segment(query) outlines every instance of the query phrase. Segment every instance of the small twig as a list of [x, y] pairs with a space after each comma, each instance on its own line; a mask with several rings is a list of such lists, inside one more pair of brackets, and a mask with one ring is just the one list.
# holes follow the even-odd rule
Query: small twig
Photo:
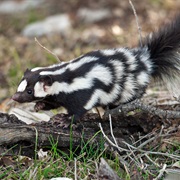
[[162, 124], [161, 129], [158, 136], [160, 136], [158, 137], [162, 136], [162, 131], [163, 133], [164, 126]]
[[[142, 147], [158, 138], [163, 137], [169, 135], [168, 133], [164, 134], [163, 135], [163, 131], [164, 127], [162, 126], [159, 132], [156, 136], [152, 134], [150, 135], [150, 139], [149, 139], [137, 147], [134, 146], [124, 141], [121, 142], [127, 146], [127, 150], [126, 148], [121, 148], [118, 144], [115, 137], [114, 136], [112, 125], [111, 115], [109, 115], [110, 126], [110, 130], [113, 141], [113, 142], [106, 136], [101, 125], [101, 123], [99, 123], [99, 126], [104, 137], [112, 147], [115, 147], [118, 151], [122, 153], [123, 151], [127, 154], [123, 156], [122, 155], [120, 161], [121, 163], [123, 159], [123, 163], [122, 163], [127, 171], [128, 172], [127, 164], [129, 164], [132, 162], [138, 167], [144, 170], [146, 170], [149, 165], [144, 162], [143, 159], [145, 157], [153, 164], [157, 167], [160, 168], [160, 165], [157, 163], [153, 161], [154, 160], [150, 158], [150, 155], [163, 156], [176, 160], [180, 160], [180, 156], [178, 155], [177, 155], [166, 153], [151, 151], [149, 151], [142, 149]], [[159, 174], [155, 180], [159, 180], [163, 175], [165, 171], [166, 167], [166, 165], [165, 164], [161, 170], [160, 170]], [[133, 144], [137, 144], [136, 142]]]
[[141, 47], [142, 47], [142, 41], [141, 28], [139, 25], [138, 17], [136, 11], [136, 10], [131, 0], [129, 0], [129, 2], [131, 6], [135, 17], [138, 30], [139, 35], [139, 39]]
[[151, 132], [141, 137], [139, 135], [139, 139], [132, 144], [135, 145], [140, 142], [144, 140], [142, 139], [149, 139], [153, 136], [154, 138], [155, 133], [153, 132]]
[[162, 169], [160, 170], [158, 176], [153, 180], [159, 180], [163, 175], [166, 170], [167, 164], [164, 164]]
[[116, 144], [117, 147], [118, 145], [116, 139], [113, 132], [112, 123], [111, 115], [109, 114], [110, 130], [111, 134], [111, 135], [113, 139], [115, 144]]
[[130, 174], [128, 169], [126, 165], [124, 165], [125, 170], [128, 176], [130, 177]]
[[[113, 132], [112, 123], [111, 115], [109, 114], [110, 130], [111, 134], [111, 135], [113, 139], [116, 146], [117, 147], [119, 147]], [[119, 156], [119, 158], [122, 164], [126, 164], [126, 163], [123, 158]]]
[[160, 155], [168, 157], [175, 159], [178, 159], [179, 161], [180, 157], [180, 156], [172, 154], [164, 153], [159, 152], [147, 151], [140, 149], [138, 149], [138, 148], [131, 145], [124, 141], [122, 141], [125, 145], [139, 152], [148, 153], [146, 154], [151, 154]]
[[77, 160], [78, 159], [74, 158], [74, 180], [77, 180]]
[[99, 126], [102, 133], [104, 137], [108, 142], [110, 145], [118, 149], [120, 152], [123, 151], [129, 152], [129, 150], [122, 148], [113, 143], [107, 136], [104, 132], [102, 126], [100, 122], [99, 125]]
[[148, 166], [148, 164], [144, 162], [141, 155], [138, 155], [139, 159], [140, 159], [141, 167], [143, 170], [146, 170]]
[[38, 131], [36, 127], [32, 127], [34, 128], [36, 133], [35, 144], [35, 151], [34, 149], [35, 153], [35, 163], [37, 163], [37, 157], [38, 153], [37, 155], [38, 151], [37, 149], [38, 145]]
[[111, 145], [114, 147], [116, 147], [116, 145], [108, 138], [104, 132], [103, 128], [102, 127], [101, 123], [99, 123], [99, 126], [102, 133], [104, 137], [109, 143]]
[[160, 167], [158, 163], [157, 165], [156, 161], [155, 163], [146, 153], [144, 154], [147, 159], [157, 167]]
[[147, 138], [147, 140], [140, 144], [137, 148], [141, 148], [143, 147], [152, 141], [156, 140], [158, 138], [164, 138], [171, 135], [172, 133], [178, 130], [178, 129], [179, 128], [175, 127], [169, 131], [168, 130], [165, 134], [161, 134], [163, 133], [162, 131], [164, 127], [165, 126], [162, 126], [160, 131], [158, 135], [157, 135], [154, 133], [158, 131], [157, 130], [154, 132], [152, 132], [144, 136], [139, 140], [138, 140], [132, 144], [135, 145], [141, 140]]
[[[131, 146], [127, 143], [126, 145], [130, 151], [130, 152], [131, 153], [127, 154], [127, 158], [128, 156], [136, 165], [141, 167], [139, 162], [138, 161], [138, 160], [135, 154], [133, 153], [136, 151], [132, 150]], [[132, 154], [133, 157], [131, 157]]]
[[155, 140], [156, 138], [157, 140], [157, 136], [152, 136], [154, 137], [150, 138], [144, 142], [140, 144], [137, 148], [140, 149], [149, 143]]
[[56, 54], [51, 51], [44, 46], [38, 41], [36, 37], [35, 36], [35, 41], [38, 45], [49, 53], [53, 55], [60, 63], [61, 61]]
[[28, 180], [30, 180], [35, 179], [32, 177], [36, 177], [38, 166], [36, 166], [33, 171], [33, 173], [31, 170]]

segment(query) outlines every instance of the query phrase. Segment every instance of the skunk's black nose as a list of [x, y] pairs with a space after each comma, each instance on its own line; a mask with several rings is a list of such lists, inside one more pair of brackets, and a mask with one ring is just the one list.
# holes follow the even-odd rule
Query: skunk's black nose
[[12, 97], [13, 100], [19, 102], [20, 102], [20, 94], [19, 93], [15, 93]]

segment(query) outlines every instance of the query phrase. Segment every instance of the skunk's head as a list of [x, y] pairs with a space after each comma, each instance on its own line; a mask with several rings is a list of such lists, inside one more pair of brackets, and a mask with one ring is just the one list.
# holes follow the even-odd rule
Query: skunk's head
[[50, 92], [51, 87], [52, 83], [52, 77], [47, 75], [40, 75], [40, 71], [34, 71], [27, 69], [24, 74], [24, 76], [21, 81], [17, 89], [17, 91], [12, 97], [12, 99], [20, 103], [36, 101], [44, 98], [47, 96], [51, 95]]

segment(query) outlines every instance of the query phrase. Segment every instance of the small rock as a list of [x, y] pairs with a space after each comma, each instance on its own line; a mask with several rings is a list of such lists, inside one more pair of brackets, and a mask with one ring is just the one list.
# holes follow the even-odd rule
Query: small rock
[[178, 169], [166, 169], [166, 174], [164, 180], [179, 180], [180, 178], [180, 170]]
[[85, 8], [80, 8], [82, 9], [79, 9], [77, 13], [77, 17], [81, 20], [82, 20], [87, 23], [91, 23], [100, 21], [108, 18], [111, 17], [111, 13], [109, 9], [97, 9], [97, 10]]
[[0, 13], [12, 14], [24, 11], [31, 8], [35, 8], [39, 6], [44, 0], [23, 0], [19, 1], [11, 0], [8, 0], [0, 2]]
[[61, 14], [59, 15], [49, 16], [49, 17], [42, 21], [40, 21], [27, 25], [22, 32], [23, 35], [29, 37], [38, 37], [44, 35], [51, 35], [53, 33], [60, 33], [65, 34], [69, 33], [69, 32], [71, 28], [71, 23], [70, 18], [68, 14]]

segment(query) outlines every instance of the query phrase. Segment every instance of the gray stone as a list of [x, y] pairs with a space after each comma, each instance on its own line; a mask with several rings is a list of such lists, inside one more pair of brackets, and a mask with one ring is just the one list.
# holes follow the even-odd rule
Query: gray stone
[[44, 35], [50, 35], [54, 33], [59, 33], [66, 34], [70, 31], [71, 27], [71, 22], [69, 16], [66, 14], [59, 14], [61, 15], [56, 15], [47, 17], [45, 20], [36, 22], [31, 24], [27, 25], [22, 32], [23, 35], [27, 37], [36, 37]]
[[79, 9], [77, 13], [77, 17], [81, 20], [82, 20], [86, 23], [90, 23], [97, 22], [101, 20], [107, 19], [107, 18], [111, 17], [111, 13], [109, 9], [94, 9], [83, 8]]
[[180, 180], [180, 169], [166, 169], [166, 173], [167, 173], [164, 179], [165, 180]]
[[43, 0], [25, 0], [21, 1], [9, 0], [5, 0], [7, 1], [0, 2], [0, 13], [12, 14], [24, 11], [28, 9], [37, 7], [43, 2], [45, 1]]

